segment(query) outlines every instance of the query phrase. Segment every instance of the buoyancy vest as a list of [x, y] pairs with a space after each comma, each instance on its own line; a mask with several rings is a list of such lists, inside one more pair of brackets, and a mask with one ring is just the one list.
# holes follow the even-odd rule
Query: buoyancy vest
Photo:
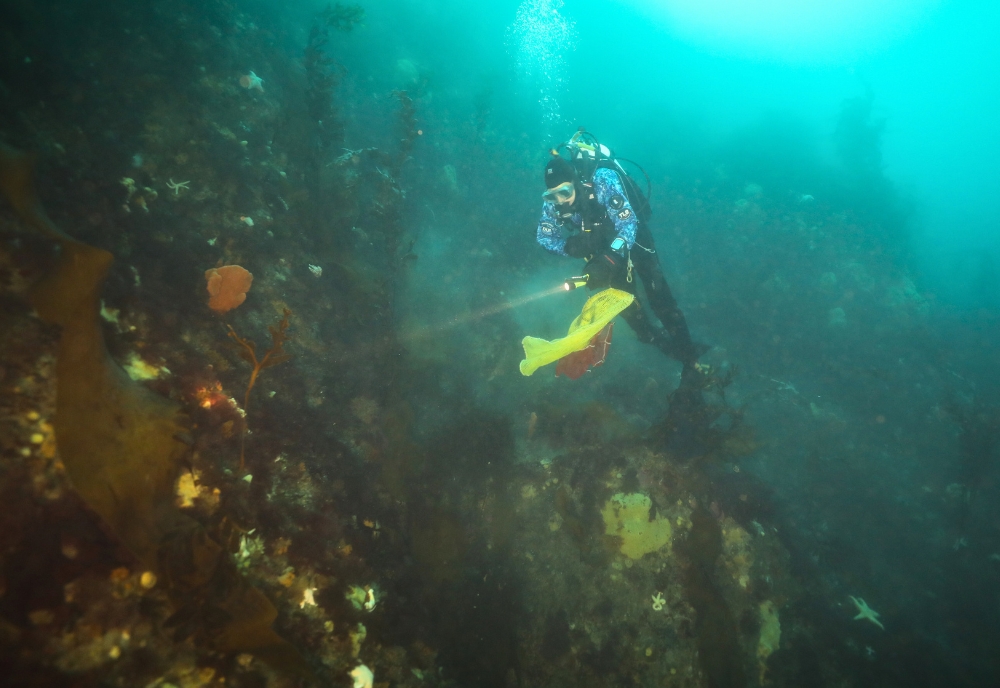
[[648, 222], [651, 215], [651, 207], [648, 199], [637, 182], [624, 168], [611, 149], [601, 144], [590, 134], [582, 130], [572, 137], [570, 141], [560, 147], [567, 149], [572, 163], [577, 172], [578, 180], [581, 185], [591, 184], [589, 188], [593, 190], [593, 178], [598, 169], [604, 168], [614, 171], [620, 179], [627, 199], [640, 222]]

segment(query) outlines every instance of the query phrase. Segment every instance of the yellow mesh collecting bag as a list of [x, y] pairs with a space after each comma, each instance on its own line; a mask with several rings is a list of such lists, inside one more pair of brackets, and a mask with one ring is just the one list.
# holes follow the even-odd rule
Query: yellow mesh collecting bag
[[623, 310], [631, 304], [635, 298], [633, 294], [620, 290], [609, 288], [594, 295], [587, 300], [580, 314], [571, 324], [566, 337], [551, 341], [528, 336], [523, 338], [522, 343], [525, 353], [525, 359], [520, 362], [520, 370], [523, 375], [530, 376], [540, 367], [556, 361], [571, 353], [582, 350], [587, 347], [593, 337], [597, 334]]

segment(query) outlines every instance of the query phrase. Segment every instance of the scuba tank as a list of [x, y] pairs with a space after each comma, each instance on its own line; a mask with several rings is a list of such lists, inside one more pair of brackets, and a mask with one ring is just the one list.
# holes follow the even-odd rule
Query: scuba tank
[[[649, 199], [651, 195], [651, 183], [648, 175], [643, 168], [633, 161], [616, 157], [611, 149], [601, 143], [582, 127], [569, 140], [552, 151], [556, 156], [565, 148], [581, 180], [589, 183], [597, 169], [604, 167], [614, 170], [621, 178], [627, 199], [641, 221], [647, 222], [651, 215], [651, 208]], [[638, 168], [646, 179], [647, 189], [645, 194], [635, 179], [624, 169], [621, 162], [626, 162]]]

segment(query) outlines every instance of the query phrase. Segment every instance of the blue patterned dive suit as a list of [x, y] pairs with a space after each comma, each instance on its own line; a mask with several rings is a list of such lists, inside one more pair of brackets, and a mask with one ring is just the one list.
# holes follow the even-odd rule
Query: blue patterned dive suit
[[[606, 210], [607, 218], [614, 224], [614, 234], [624, 240], [626, 249], [631, 250], [636, 239], [638, 219], [628, 199], [618, 173], [609, 168], [598, 168], [593, 176], [592, 186], [588, 191], [589, 200], [595, 200]], [[544, 203], [543, 213], [537, 229], [537, 241], [548, 251], [562, 255], [571, 255], [575, 257], [586, 257], [586, 254], [571, 254], [566, 251], [567, 238], [573, 234], [592, 230], [584, 229], [585, 218], [581, 208], [572, 214], [572, 218], [561, 219], [554, 203]]]
[[[585, 271], [591, 278], [588, 283], [590, 289], [618, 288], [637, 295], [636, 301], [622, 314], [642, 342], [655, 344], [670, 356], [687, 364], [694, 363], [700, 353], [691, 340], [685, 319], [670, 291], [657, 258], [652, 235], [644, 219], [640, 218], [628, 197], [621, 176], [614, 168], [599, 165], [590, 179], [576, 182], [576, 199], [568, 209], [550, 202], [544, 203], [536, 234], [538, 243], [551, 253], [588, 260]], [[634, 275], [640, 278], [652, 311], [662, 323], [663, 329], [654, 326], [646, 314], [638, 297]], [[612, 243], [618, 237], [624, 242], [620, 250], [613, 250]]]

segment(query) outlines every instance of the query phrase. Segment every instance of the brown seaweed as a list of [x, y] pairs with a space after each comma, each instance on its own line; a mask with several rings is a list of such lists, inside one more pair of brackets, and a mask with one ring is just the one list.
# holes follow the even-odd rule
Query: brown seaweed
[[109, 355], [98, 320], [101, 290], [114, 258], [108, 251], [87, 245], [67, 235], [48, 218], [34, 190], [30, 158], [0, 142], [0, 188], [24, 223], [60, 245], [58, 265], [31, 290], [29, 298], [42, 320], [61, 326], [57, 364], [57, 397], [55, 432], [60, 456], [75, 490], [137, 559], [165, 583], [180, 615], [194, 620], [189, 630], [213, 650], [251, 652], [280, 669], [308, 678], [313, 675], [300, 654], [271, 628], [278, 611], [263, 593], [246, 583], [229, 554], [209, 536], [200, 523], [179, 511], [174, 504], [174, 483], [188, 449], [182, 439], [186, 430], [181, 407], [131, 380]]
[[[248, 406], [250, 394], [261, 371], [291, 359], [292, 355], [283, 352], [283, 346], [287, 338], [286, 332], [289, 326], [289, 318], [291, 311], [285, 307], [282, 319], [277, 326], [268, 326], [272, 337], [272, 346], [260, 360], [257, 359], [255, 343], [251, 340], [240, 337], [232, 327], [227, 324], [228, 336], [241, 346], [239, 355], [253, 367], [246, 390], [243, 408], [244, 414], [248, 413]], [[243, 429], [241, 437], [240, 470], [245, 467], [245, 440], [247, 432], [247, 423], [244, 417]]]

